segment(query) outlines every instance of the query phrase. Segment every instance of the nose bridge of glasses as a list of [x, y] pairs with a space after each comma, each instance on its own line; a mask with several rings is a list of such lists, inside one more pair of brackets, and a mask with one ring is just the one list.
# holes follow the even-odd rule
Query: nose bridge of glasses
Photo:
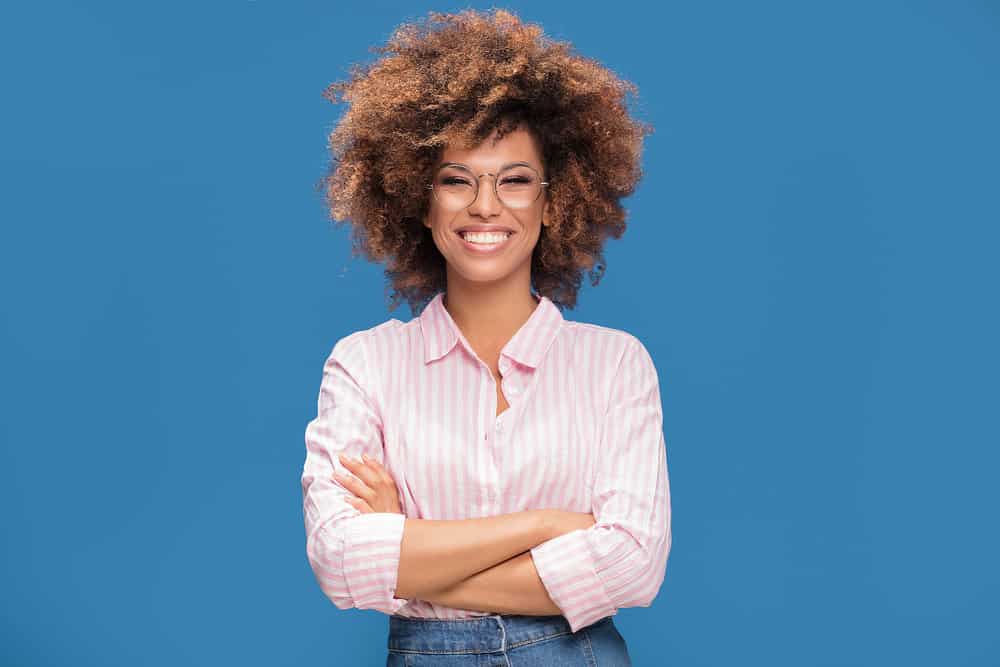
[[484, 172], [475, 177], [476, 189], [473, 200], [469, 203], [470, 207], [479, 201], [479, 196], [483, 189], [479, 187], [480, 179], [484, 176], [493, 176], [492, 185], [493, 187], [487, 189], [492, 189], [494, 198], [501, 202], [503, 201], [499, 196], [499, 192], [497, 191], [498, 175], [491, 172]]

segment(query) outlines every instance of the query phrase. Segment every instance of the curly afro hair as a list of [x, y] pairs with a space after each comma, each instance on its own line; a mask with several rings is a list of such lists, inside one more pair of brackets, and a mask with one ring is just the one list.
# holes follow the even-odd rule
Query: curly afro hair
[[596, 287], [605, 269], [603, 247], [606, 237], [620, 238], [624, 232], [626, 213], [619, 200], [633, 192], [642, 174], [640, 163], [643, 136], [652, 133], [652, 126], [629, 117], [625, 96], [637, 94], [637, 88], [594, 60], [576, 54], [569, 43], [550, 40], [537, 25], [524, 23], [510, 11], [496, 9], [483, 13], [470, 9], [454, 14], [431, 12], [427, 18], [398, 27], [385, 45], [369, 49], [383, 56], [373, 63], [352, 66], [348, 80], [330, 84], [322, 94], [333, 103], [348, 102], [350, 106], [327, 139], [333, 160], [321, 184], [332, 221], [352, 224], [352, 253], [386, 265], [388, 310], [393, 311], [404, 298], [417, 313], [446, 285], [445, 261], [421, 221], [430, 206], [428, 189], [434, 165], [445, 146], [474, 147], [491, 135], [526, 126], [540, 142], [545, 175], [548, 181], [549, 213], [531, 260], [532, 287], [561, 308], [574, 308], [584, 270]]

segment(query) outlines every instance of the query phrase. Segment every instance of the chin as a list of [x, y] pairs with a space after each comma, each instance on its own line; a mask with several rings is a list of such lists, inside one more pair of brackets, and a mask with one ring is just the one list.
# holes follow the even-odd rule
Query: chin
[[512, 275], [512, 271], [490, 270], [486, 269], [476, 270], [475, 269], [469, 270], [468, 267], [461, 267], [455, 266], [454, 271], [464, 279], [469, 282], [484, 283], [493, 283], [502, 281]]

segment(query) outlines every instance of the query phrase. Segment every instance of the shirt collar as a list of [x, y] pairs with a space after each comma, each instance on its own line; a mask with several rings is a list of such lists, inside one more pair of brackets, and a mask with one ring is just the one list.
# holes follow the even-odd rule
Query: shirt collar
[[[536, 369], [563, 322], [563, 317], [557, 306], [549, 298], [539, 294], [539, 302], [532, 314], [501, 350], [501, 356], [506, 356], [523, 365]], [[444, 292], [438, 292], [420, 314], [419, 319], [424, 341], [424, 362], [428, 363], [444, 356], [460, 341], [471, 354], [475, 355], [474, 351], [443, 304]]]

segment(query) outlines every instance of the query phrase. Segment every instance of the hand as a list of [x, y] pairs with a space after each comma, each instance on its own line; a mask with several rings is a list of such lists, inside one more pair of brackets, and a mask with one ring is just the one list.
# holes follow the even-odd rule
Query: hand
[[346, 477], [334, 472], [333, 478], [355, 495], [346, 497], [348, 502], [362, 513], [384, 512], [402, 514], [397, 487], [393, 478], [379, 462], [362, 454], [363, 460], [359, 461], [340, 454], [338, 458], [343, 465], [355, 475]]

